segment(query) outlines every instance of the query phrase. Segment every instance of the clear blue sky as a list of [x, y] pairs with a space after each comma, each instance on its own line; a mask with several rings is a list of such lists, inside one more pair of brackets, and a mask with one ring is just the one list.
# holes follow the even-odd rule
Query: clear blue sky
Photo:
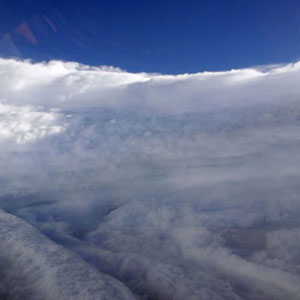
[[[294, 61], [300, 59], [300, 0], [294, 0], [159, 0], [101, 0], [95, 1], [85, 0], [62, 0], [58, 1], [44, 0], [39, 1], [35, 0], [4, 0], [0, 10], [2, 16], [0, 39], [9, 33], [13, 42], [21, 56], [39, 59], [59, 58], [97, 65], [113, 65], [132, 71], [141, 71], [171, 73], [196, 72], [206, 70], [220, 70], [264, 64], [269, 64]], [[35, 45], [24, 30], [16, 29], [25, 21], [37, 41]], [[9, 48], [2, 46], [2, 52]]]

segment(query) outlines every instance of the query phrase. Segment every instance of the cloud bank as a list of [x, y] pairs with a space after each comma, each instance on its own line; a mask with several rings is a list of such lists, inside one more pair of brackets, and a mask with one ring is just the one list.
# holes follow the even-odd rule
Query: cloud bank
[[0, 269], [0, 295], [14, 299], [159, 299], [264, 299], [298, 299], [300, 282], [299, 248], [300, 244], [299, 158], [300, 142], [300, 63], [221, 72], [174, 75], [149, 74], [145, 73], [134, 74], [112, 67], [92, 67], [70, 62], [53, 61], [46, 63], [0, 59]]

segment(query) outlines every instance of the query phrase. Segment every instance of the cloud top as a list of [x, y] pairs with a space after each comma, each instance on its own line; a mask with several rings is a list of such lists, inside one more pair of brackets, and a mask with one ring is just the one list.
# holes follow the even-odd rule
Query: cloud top
[[198, 112], [234, 106], [246, 107], [258, 104], [280, 105], [287, 102], [297, 101], [299, 94], [297, 87], [300, 69], [300, 63], [278, 66], [266, 70], [254, 69], [233, 70], [225, 72], [208, 72], [192, 74], [174, 75], [166, 75], [139, 73], [135, 74], [109, 67], [91, 67], [70, 62], [52, 61], [48, 63], [39, 63], [33, 64], [29, 61], [20, 61], [0, 59], [1, 77], [2, 104], [28, 105], [39, 105], [66, 109], [100, 107], [120, 108], [127, 107], [144, 107], [165, 113]]

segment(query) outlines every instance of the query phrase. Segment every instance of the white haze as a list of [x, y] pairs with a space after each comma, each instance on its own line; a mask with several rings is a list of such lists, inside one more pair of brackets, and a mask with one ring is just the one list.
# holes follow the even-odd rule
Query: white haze
[[52, 61], [46, 64], [0, 58], [0, 299], [75, 299], [222, 300], [264, 300], [299, 299], [300, 289], [300, 155], [300, 63], [223, 72], [209, 72], [182, 75], [134, 74], [110, 67], [91, 67], [70, 62]]

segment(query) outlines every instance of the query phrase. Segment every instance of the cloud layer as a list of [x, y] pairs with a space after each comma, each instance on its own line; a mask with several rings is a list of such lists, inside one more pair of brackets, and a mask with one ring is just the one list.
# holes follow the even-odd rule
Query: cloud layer
[[[54, 299], [59, 294], [87, 299], [285, 299], [297, 299], [300, 291], [299, 237], [300, 193], [299, 183], [300, 117], [300, 63], [223, 72], [175, 75], [147, 74], [132, 74], [112, 67], [91, 67], [69, 62], [56, 61], [34, 64], [29, 61], [21, 61], [0, 59], [0, 209], [1, 234], [0, 258], [0, 294], [11, 294], [17, 299], [26, 293], [39, 299], [41, 290], [45, 292], [44, 299]], [[55, 280], [54, 274], [61, 274], [59, 283]]]

